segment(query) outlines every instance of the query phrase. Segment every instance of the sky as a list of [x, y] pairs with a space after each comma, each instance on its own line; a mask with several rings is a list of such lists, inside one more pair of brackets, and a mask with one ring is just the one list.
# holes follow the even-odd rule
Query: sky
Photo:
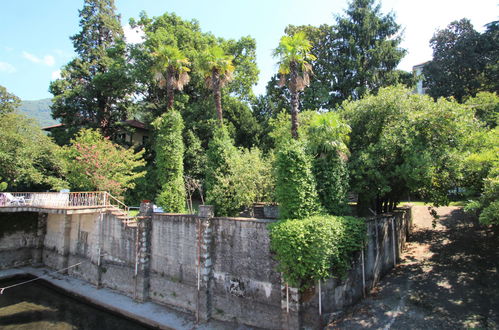
[[[348, 4], [346, 0], [163, 0], [114, 0], [129, 41], [137, 41], [137, 34], [126, 27], [130, 17], [138, 18], [141, 11], [145, 11], [149, 17], [159, 16], [167, 12], [173, 12], [187, 20], [196, 19], [204, 32], [210, 32], [219, 37], [236, 39], [249, 35], [257, 40], [257, 63], [260, 70], [259, 83], [254, 89], [255, 93], [260, 94], [264, 93], [266, 83], [277, 70], [276, 61], [272, 56], [272, 50], [277, 46], [286, 26], [290, 24], [297, 25], [308, 24], [316, 26], [323, 24], [334, 24], [335, 15], [342, 15]], [[75, 56], [69, 37], [79, 32], [79, 22], [78, 11], [83, 5], [83, 0], [2, 0], [0, 16], [0, 84], [23, 100], [34, 100], [51, 97], [48, 88], [50, 82], [58, 77], [61, 68]], [[394, 12], [397, 23], [403, 27], [404, 42], [400, 45], [409, 52], [398, 67], [409, 72], [414, 65], [431, 60], [432, 54], [429, 41], [437, 29], [443, 29], [452, 21], [465, 17], [470, 19], [476, 30], [483, 31], [484, 24], [499, 19], [499, 2], [495, 0], [421, 0], [417, 1], [399, 0], [381, 0], [382, 13]]]

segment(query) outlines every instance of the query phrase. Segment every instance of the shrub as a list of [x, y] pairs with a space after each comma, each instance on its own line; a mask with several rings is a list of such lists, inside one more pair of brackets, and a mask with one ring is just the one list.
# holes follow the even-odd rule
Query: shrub
[[277, 153], [275, 163], [276, 189], [276, 200], [279, 204], [280, 218], [285, 219], [293, 218], [297, 219], [320, 213], [320, 207], [314, 179], [312, 172], [312, 165], [311, 158], [305, 152], [303, 145], [299, 142], [290, 139], [290, 142], [286, 145]]
[[343, 277], [350, 266], [353, 253], [361, 249], [365, 240], [366, 231], [365, 220], [353, 217], [325, 216], [318, 215], [299, 220], [282, 220], [269, 226], [271, 241], [271, 248], [276, 254], [276, 258], [279, 262], [278, 271], [282, 272], [285, 281], [294, 287], [306, 288], [318, 280], [330, 278], [332, 276], [339, 278]]
[[70, 146], [63, 147], [62, 152], [66, 164], [67, 172], [66, 177], [72, 188], [80, 191], [93, 190], [104, 190], [116, 195], [121, 196], [125, 190], [135, 188], [135, 180], [145, 175], [145, 171], [137, 171], [145, 165], [145, 161], [142, 158], [144, 151], [136, 153], [131, 149], [126, 149], [113, 143], [108, 139], [103, 137], [97, 130], [89, 129], [82, 129], [71, 142]]
[[208, 154], [208, 162], [205, 182], [207, 194], [206, 197], [207, 203], [215, 206], [215, 212], [217, 216], [233, 216], [246, 207], [250, 207], [254, 202], [261, 201], [267, 201], [271, 198], [270, 193], [274, 189], [272, 188], [273, 182], [269, 162], [264, 159], [261, 153], [258, 149], [249, 150], [245, 149], [237, 149], [234, 145], [227, 132], [224, 128], [220, 128], [215, 132], [214, 139], [209, 143]]
[[183, 177], [183, 164], [184, 146], [182, 136], [182, 131], [184, 127], [183, 119], [178, 111], [169, 111], [156, 119], [153, 124], [156, 130], [156, 140], [155, 147], [156, 155], [157, 177], [158, 182], [161, 186], [160, 192], [156, 198], [156, 203], [163, 208], [165, 212], [175, 212], [177, 213], [184, 212], [186, 208], [186, 195]]

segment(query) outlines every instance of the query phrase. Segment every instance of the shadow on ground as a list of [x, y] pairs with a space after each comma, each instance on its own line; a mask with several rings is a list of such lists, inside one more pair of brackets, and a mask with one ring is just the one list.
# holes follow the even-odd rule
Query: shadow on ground
[[396, 329], [465, 328], [497, 328], [499, 324], [499, 237], [481, 226], [458, 207], [443, 207], [436, 209], [440, 217], [435, 228], [432, 227], [432, 219], [425, 206], [414, 206], [414, 230], [409, 241], [401, 264], [382, 280], [379, 286], [373, 289], [369, 297], [345, 312], [342, 318], [330, 324], [329, 328], [351, 329], [370, 328]]

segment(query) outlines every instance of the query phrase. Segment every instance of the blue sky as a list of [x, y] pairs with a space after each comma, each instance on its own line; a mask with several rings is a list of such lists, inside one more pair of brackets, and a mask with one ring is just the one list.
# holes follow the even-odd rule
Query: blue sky
[[[257, 40], [257, 60], [260, 71], [260, 82], [255, 88], [255, 93], [263, 93], [266, 82], [276, 70], [275, 60], [271, 56], [272, 49], [276, 47], [287, 24], [306, 25], [334, 24], [334, 15], [343, 13], [347, 6], [347, 0], [217, 0], [213, 1], [197, 0], [115, 0], [116, 7], [122, 18], [122, 25], [126, 25], [130, 17], [138, 18], [140, 11], [145, 10], [149, 16], [158, 16], [166, 12], [173, 12], [185, 19], [198, 19], [202, 29], [224, 38], [238, 38], [249, 35]], [[79, 29], [78, 10], [84, 5], [82, 0], [17, 0], [2, 2], [0, 16], [0, 84], [24, 100], [32, 100], [51, 97], [48, 88], [50, 81], [57, 77], [58, 70], [74, 56], [73, 47], [68, 37], [77, 33]], [[431, 59], [431, 50], [427, 44], [437, 28], [445, 28], [451, 21], [465, 17], [469, 18], [478, 30], [482, 31], [484, 24], [498, 19], [499, 9], [497, 0], [458, 1], [454, 0], [421, 0], [417, 1], [397, 0], [383, 0], [382, 5], [382, 12], [394, 11], [397, 21], [404, 29], [404, 41], [402, 46], [408, 50], [408, 54], [400, 64], [401, 69], [410, 70], [413, 65]]]

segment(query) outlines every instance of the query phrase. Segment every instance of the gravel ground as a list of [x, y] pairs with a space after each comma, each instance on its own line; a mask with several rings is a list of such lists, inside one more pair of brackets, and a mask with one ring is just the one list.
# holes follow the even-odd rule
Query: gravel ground
[[340, 319], [329, 324], [328, 329], [441, 329], [478, 328], [499, 329], [499, 238], [480, 226], [463, 212], [461, 207], [441, 207], [436, 209], [440, 217], [435, 228], [432, 227], [432, 218], [425, 206], [414, 206], [413, 211], [414, 227], [412, 236], [408, 242], [401, 264], [382, 280], [366, 299], [346, 311]]

